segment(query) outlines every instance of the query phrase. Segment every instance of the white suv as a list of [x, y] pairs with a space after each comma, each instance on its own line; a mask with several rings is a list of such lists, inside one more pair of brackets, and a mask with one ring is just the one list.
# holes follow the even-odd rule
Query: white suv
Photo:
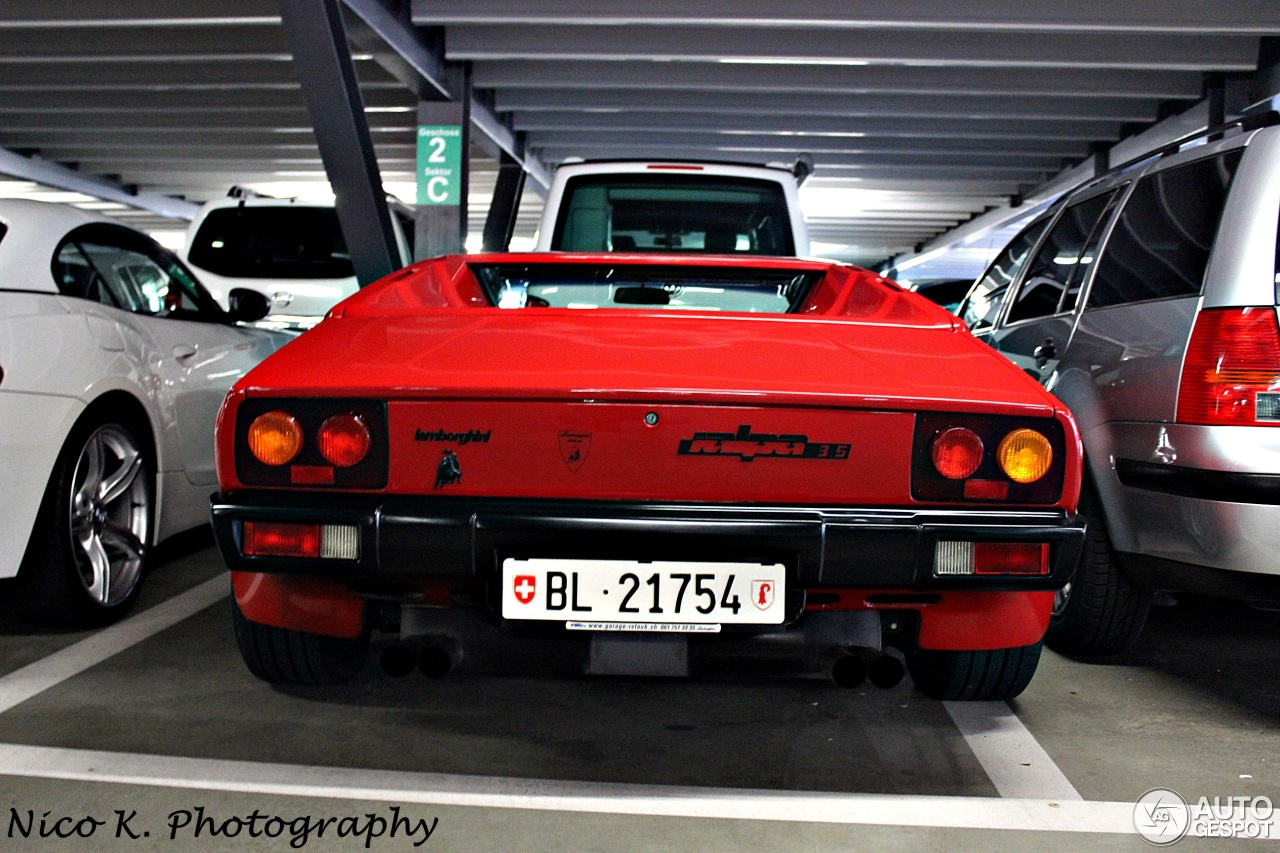
[[738, 254], [800, 256], [809, 255], [809, 240], [798, 197], [798, 182], [812, 170], [803, 160], [794, 169], [707, 162], [650, 161], [566, 162], [557, 168], [547, 197], [535, 250], [540, 251], [587, 251]]
[[[215, 299], [226, 309], [232, 288], [246, 288], [260, 292], [271, 300], [272, 307], [267, 319], [271, 324], [303, 329], [315, 325], [333, 305], [355, 292], [359, 287], [334, 206], [293, 200], [264, 197], [233, 188], [227, 197], [206, 203], [189, 228], [183, 260], [194, 269]], [[403, 227], [393, 212], [402, 265], [410, 260]]]

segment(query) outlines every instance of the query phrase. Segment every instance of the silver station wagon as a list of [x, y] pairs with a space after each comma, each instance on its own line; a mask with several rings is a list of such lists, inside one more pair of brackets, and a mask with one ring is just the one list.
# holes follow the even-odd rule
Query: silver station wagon
[[1062, 199], [1018, 234], [977, 281], [957, 311], [975, 333], [1043, 383], [1073, 411], [1081, 430], [1086, 457], [1083, 509], [1090, 519], [1085, 554], [1071, 582], [1058, 596], [1046, 642], [1061, 653], [1107, 656], [1127, 649], [1140, 633], [1156, 590], [1205, 593], [1274, 606], [1280, 599], [1280, 298], [1280, 129], [1275, 112], [1209, 131], [1097, 178]]

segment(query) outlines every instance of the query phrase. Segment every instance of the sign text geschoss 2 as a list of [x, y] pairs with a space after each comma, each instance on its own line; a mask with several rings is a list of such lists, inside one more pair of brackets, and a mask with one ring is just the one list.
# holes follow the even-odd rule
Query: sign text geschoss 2
[[461, 197], [462, 130], [460, 125], [424, 125], [418, 127], [417, 162], [417, 205], [459, 206]]

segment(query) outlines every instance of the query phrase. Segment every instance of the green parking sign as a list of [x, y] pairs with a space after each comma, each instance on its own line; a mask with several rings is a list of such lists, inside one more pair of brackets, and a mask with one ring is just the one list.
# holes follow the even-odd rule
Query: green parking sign
[[417, 150], [417, 205], [442, 205], [455, 206], [460, 205], [462, 128], [458, 125], [440, 126], [419, 126]]

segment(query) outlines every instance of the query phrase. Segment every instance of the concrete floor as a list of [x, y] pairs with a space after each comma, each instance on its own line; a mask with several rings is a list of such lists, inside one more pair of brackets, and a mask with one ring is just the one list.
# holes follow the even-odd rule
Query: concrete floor
[[[1266, 795], [1280, 804], [1280, 615], [1198, 598], [1156, 611], [1139, 647], [1118, 664], [1086, 664], [1047, 653], [1029, 690], [1009, 706], [1084, 803], [1054, 802], [1049, 794], [1010, 805], [945, 706], [919, 696], [907, 681], [892, 690], [840, 690], [823, 681], [743, 676], [732, 666], [693, 680], [587, 679], [479, 667], [440, 681], [391, 679], [372, 667], [353, 685], [327, 690], [281, 690], [256, 681], [238, 659], [225, 598], [0, 713], [0, 797], [0, 847], [15, 839], [14, 819], [93, 815], [109, 821], [90, 840], [18, 838], [12, 850], [346, 850], [363, 848], [364, 840], [309, 837], [301, 847], [279, 838], [191, 838], [189, 827], [170, 839], [169, 815], [203, 807], [207, 816], [354, 817], [389, 815], [392, 805], [414, 821], [438, 819], [432, 836], [418, 847], [406, 837], [372, 839], [368, 849], [473, 851], [802, 850], [1144, 850], [1150, 845], [1098, 816], [1129, 817], [1128, 805], [1154, 786], [1173, 788], [1186, 798]], [[222, 573], [222, 565], [202, 533], [171, 544], [147, 583], [137, 614]], [[90, 633], [33, 633], [12, 622], [0, 622], [0, 692]], [[1018, 829], [1021, 811], [1092, 815], [1070, 831]], [[1178, 850], [1265, 849], [1257, 843], [1187, 838]], [[138, 814], [128, 825], [140, 838], [114, 838], [117, 809]]]

